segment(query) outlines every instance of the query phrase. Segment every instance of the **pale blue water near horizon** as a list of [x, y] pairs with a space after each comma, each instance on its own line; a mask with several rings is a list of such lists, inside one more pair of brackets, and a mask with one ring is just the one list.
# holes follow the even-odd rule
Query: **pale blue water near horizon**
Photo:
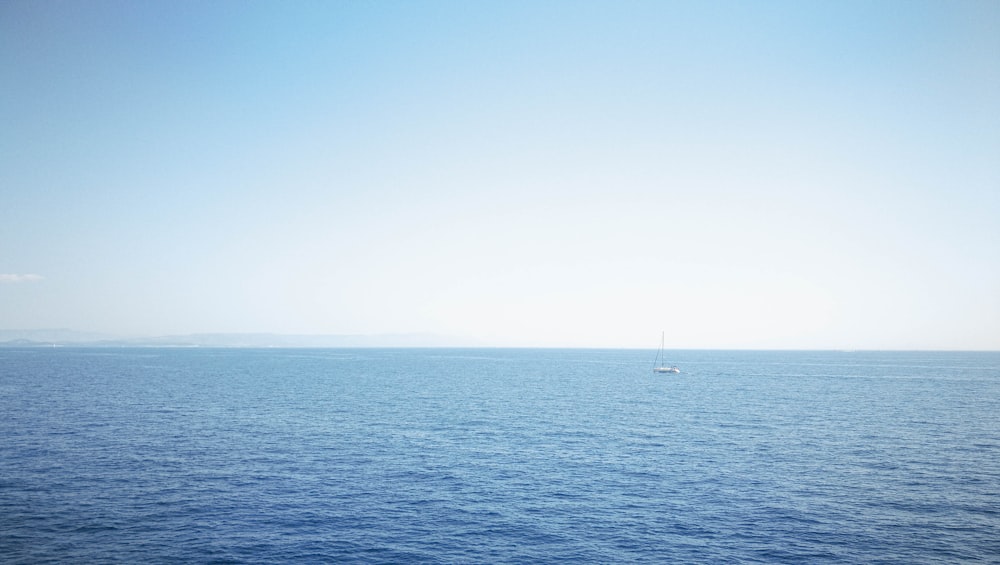
[[1000, 353], [674, 351], [670, 358], [684, 372], [667, 376], [652, 373], [653, 350], [355, 349], [7, 349], [0, 349], [0, 561], [7, 563], [121, 562], [264, 563], [305, 562], [370, 563], [670, 563], [917, 563], [1000, 562]]

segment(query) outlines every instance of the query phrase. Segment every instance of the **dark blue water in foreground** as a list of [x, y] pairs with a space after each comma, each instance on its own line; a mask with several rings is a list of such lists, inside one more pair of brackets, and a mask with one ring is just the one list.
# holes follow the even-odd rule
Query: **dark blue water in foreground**
[[653, 351], [549, 350], [272, 350], [68, 349], [0, 349], [0, 561], [9, 563], [70, 562], [522, 562], [704, 562], [873, 563], [1000, 562], [1000, 353], [674, 352], [683, 374], [652, 374]]

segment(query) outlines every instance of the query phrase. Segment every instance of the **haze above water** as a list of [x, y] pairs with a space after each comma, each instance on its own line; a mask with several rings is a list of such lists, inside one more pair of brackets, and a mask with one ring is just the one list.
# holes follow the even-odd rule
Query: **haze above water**
[[655, 347], [663, 330], [671, 348], [1000, 349], [1000, 4], [990, 1], [886, 2], [50, 2], [20, 1], [0, 7], [0, 330], [64, 328], [123, 337], [202, 333], [265, 333], [306, 335], [435, 334], [488, 346]]

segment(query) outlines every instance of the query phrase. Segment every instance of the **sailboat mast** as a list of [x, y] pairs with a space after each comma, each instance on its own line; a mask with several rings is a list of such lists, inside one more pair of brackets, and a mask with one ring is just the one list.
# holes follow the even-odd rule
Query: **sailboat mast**
[[660, 367], [662, 363], [664, 344], [665, 332], [661, 332], [661, 345], [654, 361], [654, 369]]
[[664, 354], [665, 338], [665, 332], [661, 332], [661, 345], [659, 355], [661, 365], [665, 362]]

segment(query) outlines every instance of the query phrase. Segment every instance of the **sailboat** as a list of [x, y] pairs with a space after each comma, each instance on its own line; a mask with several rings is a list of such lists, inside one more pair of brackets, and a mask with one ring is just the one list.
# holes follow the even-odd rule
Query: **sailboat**
[[666, 364], [664, 356], [664, 341], [665, 331], [661, 335], [661, 345], [654, 363], [653, 371], [656, 373], [681, 373], [678, 367]]

